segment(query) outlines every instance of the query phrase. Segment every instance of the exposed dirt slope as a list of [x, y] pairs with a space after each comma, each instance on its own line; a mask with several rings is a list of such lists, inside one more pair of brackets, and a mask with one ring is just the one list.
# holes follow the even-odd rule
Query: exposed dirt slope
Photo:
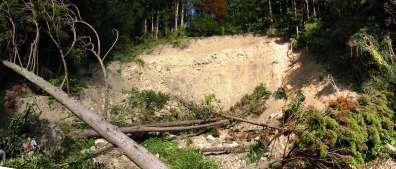
[[149, 54], [145, 54], [140, 56], [145, 62], [145, 67], [140, 67], [132, 63], [126, 64], [122, 64], [115, 62], [111, 63], [108, 68], [113, 67], [121, 71], [121, 75], [124, 85], [120, 83], [115, 84], [114, 88], [135, 86], [141, 89], [150, 89], [163, 92], [174, 95], [181, 96], [187, 100], [203, 101], [205, 96], [214, 93], [217, 99], [222, 101], [221, 106], [227, 109], [238, 101], [244, 95], [252, 92], [255, 87], [263, 82], [271, 91], [275, 90], [281, 85], [282, 75], [285, 70], [287, 58], [286, 54], [288, 45], [275, 43], [277, 39], [260, 36], [247, 35], [245, 36], [237, 36], [215, 37], [195, 40], [191, 40], [189, 46], [183, 49], [179, 48], [174, 48], [170, 45], [160, 46], [155, 49]]
[[[324, 110], [329, 101], [337, 99], [337, 97], [342, 96], [347, 96], [357, 99], [355, 98], [359, 95], [351, 90], [351, 85], [345, 85], [345, 82], [342, 81], [335, 78], [331, 74], [327, 72], [324, 66], [316, 61], [311, 57], [302, 52], [301, 53], [290, 54], [290, 58], [287, 62], [288, 66], [287, 70], [282, 74], [282, 85], [292, 94], [289, 94], [292, 98], [300, 89], [306, 98], [304, 102], [306, 106], [310, 105], [314, 106], [320, 110]], [[268, 108], [261, 116], [259, 120], [263, 122], [267, 122], [270, 118], [282, 116], [280, 115], [282, 108], [286, 103], [283, 101], [275, 101], [274, 98], [270, 98], [267, 103], [268, 104]]]
[[[132, 63], [111, 62], [108, 67], [110, 82], [113, 92], [127, 90], [134, 86], [140, 89], [150, 89], [181, 97], [185, 99], [199, 102], [204, 100], [205, 96], [213, 93], [221, 102], [222, 108], [227, 109], [241, 99], [243, 95], [250, 93], [262, 82], [272, 92], [276, 91], [279, 87], [284, 86], [293, 93], [301, 89], [306, 97], [305, 104], [315, 106], [323, 110], [328, 101], [339, 96], [356, 96], [356, 94], [336, 81], [332, 84], [328, 79], [329, 75], [323, 66], [308, 56], [299, 53], [287, 55], [289, 43], [280, 43], [280, 38], [271, 38], [264, 36], [249, 35], [214, 37], [191, 40], [181, 48], [170, 45], [162, 45], [157, 47], [150, 53], [138, 56], [145, 61], [145, 65], [142, 67]], [[266, 123], [269, 118], [281, 112], [281, 108], [286, 104], [282, 101], [276, 101], [272, 97], [268, 102], [268, 108], [258, 120]], [[112, 97], [114, 103], [120, 102], [119, 97]], [[102, 78], [99, 71], [95, 79]], [[338, 87], [338, 92], [334, 87], [334, 83]], [[94, 105], [99, 101], [92, 101]]]

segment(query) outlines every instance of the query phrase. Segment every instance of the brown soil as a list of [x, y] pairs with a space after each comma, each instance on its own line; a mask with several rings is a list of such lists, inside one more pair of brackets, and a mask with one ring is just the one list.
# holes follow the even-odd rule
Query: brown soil
[[285, 70], [287, 44], [280, 44], [276, 43], [277, 38], [271, 38], [260, 36], [247, 35], [241, 36], [211, 37], [203, 39], [191, 40], [189, 46], [183, 49], [179, 48], [174, 48], [169, 45], [160, 46], [155, 49], [149, 54], [145, 54], [140, 56], [145, 62], [144, 67], [140, 67], [133, 63], [121, 64], [118, 62], [114, 62], [109, 65], [109, 69], [114, 68], [121, 73], [122, 80], [112, 85], [113, 89], [135, 86], [141, 89], [151, 89], [173, 95], [180, 96], [186, 100], [203, 101], [206, 95], [215, 94], [216, 98], [221, 100], [221, 106], [226, 109], [235, 104], [244, 95], [252, 92], [260, 83], [264, 83], [270, 91], [274, 91], [281, 85], [282, 75]]

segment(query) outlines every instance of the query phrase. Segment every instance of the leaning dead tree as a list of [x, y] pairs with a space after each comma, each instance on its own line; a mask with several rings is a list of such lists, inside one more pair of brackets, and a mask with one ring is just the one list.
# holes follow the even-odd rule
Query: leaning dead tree
[[[128, 157], [141, 168], [168, 168], [160, 160], [134, 141], [124, 134], [116, 127], [106, 121], [107, 112], [108, 92], [107, 74], [103, 62], [109, 52], [106, 52], [103, 56], [100, 50], [100, 41], [99, 36], [93, 27], [82, 20], [77, 7], [71, 4], [66, 4], [61, 1], [54, 0], [38, 1], [31, 0], [20, 3], [17, 1], [2, 1], [0, 4], [0, 55], [3, 65], [18, 73], [51, 95], [72, 112], [90, 126], [105, 139], [111, 143], [121, 148]], [[105, 97], [103, 118], [63, 91], [62, 88], [66, 83], [66, 89], [69, 93], [69, 88], [67, 58], [72, 57], [76, 50], [81, 50], [91, 52], [98, 60], [103, 72], [105, 85]], [[44, 49], [39, 45], [45, 46], [49, 44], [43, 44], [43, 33], [49, 40], [44, 43], [54, 43], [64, 70], [64, 79], [59, 88], [38, 76], [40, 61], [40, 49]], [[95, 37], [83, 36], [79, 35], [79, 26], [84, 26], [89, 28], [93, 33]]]

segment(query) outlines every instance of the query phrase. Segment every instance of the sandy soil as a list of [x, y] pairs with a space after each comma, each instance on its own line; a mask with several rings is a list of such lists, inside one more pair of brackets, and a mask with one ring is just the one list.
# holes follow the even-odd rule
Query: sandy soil
[[[243, 95], [251, 93], [261, 82], [272, 92], [276, 91], [279, 87], [285, 86], [292, 94], [301, 89], [306, 97], [305, 105], [313, 105], [320, 109], [324, 109], [329, 100], [348, 95], [354, 97], [358, 95], [336, 80], [332, 85], [327, 78], [331, 75], [325, 71], [325, 67], [306, 55], [298, 53], [287, 55], [289, 43], [281, 43], [280, 38], [271, 38], [264, 36], [256, 36], [249, 34], [245, 35], [216, 37], [191, 40], [182, 48], [169, 45], [162, 45], [157, 47], [150, 53], [138, 56], [145, 61], [145, 65], [142, 67], [132, 63], [111, 62], [108, 66], [110, 85], [113, 91], [129, 90], [133, 86], [143, 89], [150, 89], [181, 97], [185, 99], [199, 102], [204, 100], [205, 96], [213, 93], [221, 102], [223, 109], [227, 109], [241, 99]], [[269, 99], [267, 109], [258, 120], [266, 123], [270, 117], [277, 116], [285, 104], [285, 101]], [[95, 79], [102, 78], [99, 71]], [[115, 103], [121, 102], [120, 100], [113, 97]], [[95, 99], [92, 104], [99, 103]], [[338, 89], [334, 88], [334, 83]]]
[[247, 35], [240, 36], [212, 37], [203, 39], [191, 40], [189, 46], [183, 49], [179, 48], [174, 48], [170, 45], [160, 46], [155, 49], [149, 54], [145, 54], [140, 56], [145, 62], [144, 68], [132, 63], [122, 64], [118, 62], [114, 62], [109, 65], [109, 70], [116, 69], [121, 75], [121, 80], [111, 86], [115, 89], [128, 89], [132, 86], [136, 86], [140, 89], [151, 89], [157, 91], [161, 91], [173, 95], [180, 96], [188, 100], [203, 101], [206, 95], [215, 94], [216, 98], [221, 100], [221, 106], [226, 109], [235, 104], [244, 95], [252, 92], [260, 83], [264, 83], [270, 91], [275, 91], [282, 83], [282, 75], [286, 68], [286, 64], [287, 58], [286, 54], [288, 45], [275, 43], [279, 39], [260, 36]]
[[[329, 101], [337, 99], [337, 97], [342, 96], [349, 96], [356, 100], [359, 95], [351, 90], [351, 84], [349, 85], [345, 84], [345, 82], [335, 79], [331, 74], [327, 72], [324, 66], [316, 61], [311, 57], [302, 52], [303, 53], [295, 53], [290, 55], [290, 59], [287, 61], [288, 67], [286, 71], [282, 75], [282, 86], [286, 88], [290, 92], [289, 97], [293, 97], [300, 89], [306, 98], [304, 102], [305, 106], [312, 105], [319, 109], [319, 110], [324, 111]], [[268, 122], [268, 120], [272, 118], [281, 116], [282, 107], [287, 104], [282, 100], [277, 101], [273, 98], [271, 98], [267, 101], [268, 109], [260, 116], [259, 120], [263, 122]]]

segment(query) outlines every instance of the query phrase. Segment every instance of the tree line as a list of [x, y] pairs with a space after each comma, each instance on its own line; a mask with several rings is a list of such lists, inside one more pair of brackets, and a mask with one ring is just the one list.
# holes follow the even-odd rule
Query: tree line
[[[249, 32], [266, 32], [270, 30], [276, 30], [289, 40], [297, 42], [298, 46], [306, 47], [309, 53], [338, 67], [348, 72], [354, 80], [361, 82], [372, 75], [368, 70], [387, 72], [378, 63], [382, 61], [392, 65], [395, 59], [392, 42], [395, 37], [395, 20], [396, 2], [392, 0], [261, 0], [182, 0], [154, 1], [142, 0], [128, 1], [88, 0], [86, 1], [73, 1], [81, 10], [82, 14], [87, 21], [95, 26], [105, 39], [110, 39], [108, 35], [111, 29], [116, 28], [120, 33], [120, 44], [140, 44], [163, 38], [168, 38], [180, 36], [196, 37], [241, 34]], [[367, 43], [371, 43], [373, 47], [367, 47]], [[374, 53], [381, 54], [377, 58]]]
[[[84, 1], [72, 0], [70, 2], [79, 8], [83, 20], [92, 25], [96, 29], [102, 40], [102, 48], [107, 49], [113, 45], [114, 37], [111, 30], [116, 29], [119, 33], [119, 40], [115, 48], [122, 51], [124, 45], [135, 45], [149, 42], [164, 38], [181, 37], [197, 37], [219, 35], [243, 34], [249, 32], [266, 32], [270, 30], [278, 30], [284, 37], [291, 38], [301, 46], [307, 47], [308, 51], [322, 59], [330, 61], [334, 64], [342, 67], [353, 74], [353, 78], [360, 81], [369, 75], [364, 70], [378, 67], [378, 64], [371, 64], [371, 62], [379, 62], [378, 58], [382, 58], [391, 64], [395, 58], [393, 52], [392, 39], [395, 39], [395, 20], [396, 2], [392, 0], [352, 0], [348, 1], [342, 0], [169, 0], [165, 1], [157, 0], [88, 0]], [[7, 19], [3, 17], [1, 24], [0, 41], [3, 53], [6, 47], [8, 26]], [[58, 74], [63, 71], [59, 67], [61, 60], [48, 57], [45, 62], [50, 62], [55, 64], [47, 64], [47, 68]], [[366, 35], [379, 42], [372, 42], [374, 49], [380, 53], [381, 57], [373, 57], [373, 50], [369, 51], [364, 45]], [[87, 56], [81, 50], [75, 52], [78, 61]], [[54, 45], [50, 38], [44, 37], [40, 39], [50, 46]], [[41, 54], [55, 53], [49, 48], [43, 48]], [[18, 18], [22, 11], [16, 11], [9, 14]], [[71, 36], [65, 27], [62, 35]], [[49, 1], [41, 0], [36, 4], [45, 4]], [[21, 2], [14, 0], [10, 0], [9, 4]], [[90, 32], [86, 29], [80, 29], [79, 32]], [[28, 32], [31, 30], [17, 30], [21, 32]], [[358, 56], [366, 56], [365, 61]]]

